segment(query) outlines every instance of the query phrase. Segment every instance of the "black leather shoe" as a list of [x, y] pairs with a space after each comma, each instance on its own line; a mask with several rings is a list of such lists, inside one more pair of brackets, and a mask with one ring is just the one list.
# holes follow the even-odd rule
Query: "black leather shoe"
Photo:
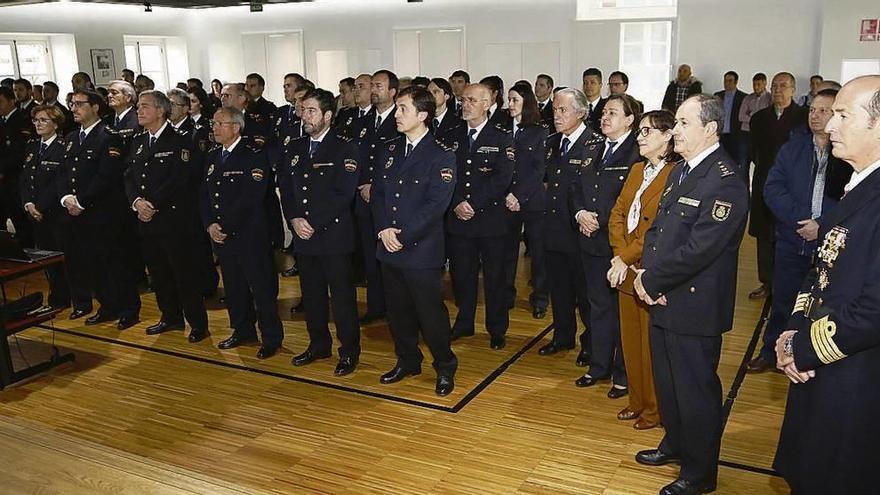
[[226, 350], [235, 348], [240, 346], [249, 344], [253, 344], [257, 342], [257, 338], [255, 336], [246, 338], [241, 337], [233, 333], [233, 335], [226, 339], [222, 341], [218, 344], [218, 348], [222, 350]]
[[380, 384], [390, 384], [398, 382], [409, 376], [416, 376], [421, 374], [421, 368], [409, 369], [403, 367], [397, 364], [394, 368], [380, 377]]
[[261, 345], [256, 355], [257, 358], [261, 360], [267, 359], [273, 356], [277, 353], [281, 346], [269, 346], [265, 345]]
[[762, 373], [766, 371], [775, 369], [775, 364], [760, 356], [759, 356], [747, 362], [747, 371], [750, 373]]
[[465, 330], [453, 329], [450, 339], [452, 342], [460, 338], [473, 336], [475, 334], [473, 329]]
[[681, 479], [677, 479], [672, 483], [663, 487], [659, 493], [662, 495], [698, 495], [715, 492], [717, 486], [713, 483], [708, 483], [692, 481]]
[[539, 349], [538, 354], [544, 356], [551, 355], [555, 354], [564, 350], [569, 350], [574, 348], [574, 345], [565, 346], [557, 343], [554, 341], [549, 342], [551, 343], [546, 344]]
[[298, 268], [295, 266], [285, 270], [281, 273], [282, 277], [295, 277], [299, 275], [299, 273]]
[[162, 321], [161, 320], [156, 324], [147, 327], [145, 334], [150, 335], [157, 335], [163, 333], [167, 331], [176, 330], [182, 330], [186, 327], [183, 322], [179, 322], [173, 323]]
[[639, 464], [654, 466], [660, 466], [670, 464], [680, 464], [681, 458], [677, 456], [663, 452], [659, 449], [652, 449], [640, 451], [636, 454], [635, 459]]
[[290, 313], [293, 314], [299, 313], [303, 313], [305, 312], [304, 305], [302, 300], [300, 300], [297, 304], [291, 307]]
[[616, 399], [621, 398], [628, 395], [628, 388], [621, 388], [612, 386], [612, 388], [607, 392], [607, 397], [611, 399]]
[[135, 316], [128, 317], [124, 317], [119, 319], [117, 323], [117, 329], [121, 331], [129, 328], [140, 322], [139, 317]]
[[506, 344], [506, 340], [505, 336], [493, 336], [490, 340], [490, 348], [494, 350], [500, 350], [504, 348]]
[[354, 372], [359, 361], [357, 358], [351, 357], [341, 357], [334, 371], [334, 376], [345, 376], [350, 374]]
[[577, 367], [585, 367], [589, 365], [591, 360], [591, 356], [590, 352], [585, 350], [581, 350], [578, 355], [575, 363]]
[[70, 313], [69, 318], [71, 320], [75, 320], [91, 313], [91, 309], [87, 310], [79, 309], [75, 309]]
[[441, 397], [449, 395], [454, 389], [454, 378], [450, 376], [441, 375], [437, 377], [435, 392], [436, 394]]
[[211, 333], [206, 329], [197, 329], [193, 328], [190, 333], [187, 339], [190, 343], [197, 343], [209, 337]]
[[546, 315], [546, 308], [533, 308], [532, 314], [534, 319], [543, 319]]
[[368, 313], [361, 317], [359, 321], [361, 325], [367, 325], [386, 318], [384, 313], [376, 313], [374, 314]]
[[108, 322], [115, 320], [113, 316], [106, 313], [99, 311], [90, 317], [85, 320], [85, 325], [89, 326], [103, 323]]
[[599, 379], [586, 374], [579, 378], [575, 382], [576, 387], [589, 387], [594, 385], [598, 383]]
[[317, 360], [321, 359], [325, 359], [331, 357], [331, 352], [327, 351], [319, 353], [315, 352], [312, 349], [308, 349], [304, 352], [296, 356], [292, 359], [292, 364], [295, 366], [303, 366], [311, 363]]

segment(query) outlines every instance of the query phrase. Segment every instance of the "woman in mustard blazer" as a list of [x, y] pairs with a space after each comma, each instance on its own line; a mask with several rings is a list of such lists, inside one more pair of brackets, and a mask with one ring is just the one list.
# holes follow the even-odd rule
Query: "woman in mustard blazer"
[[659, 202], [669, 174], [678, 157], [674, 152], [671, 130], [675, 123], [674, 116], [669, 110], [647, 112], [640, 121], [637, 136], [640, 154], [646, 160], [634, 164], [617, 199], [609, 220], [609, 238], [614, 256], [607, 277], [612, 287], [618, 288], [621, 339], [624, 360], [629, 382], [629, 405], [618, 413], [618, 420], [637, 420], [633, 427], [639, 430], [653, 428], [661, 424], [654, 385], [649, 339], [649, 309], [634, 292], [635, 270], [639, 268], [645, 234], [651, 226], [657, 213]]

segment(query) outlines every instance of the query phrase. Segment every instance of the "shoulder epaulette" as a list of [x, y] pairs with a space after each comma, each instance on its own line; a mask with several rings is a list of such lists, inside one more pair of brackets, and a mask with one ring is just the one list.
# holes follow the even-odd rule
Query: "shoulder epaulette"
[[435, 138], [434, 140], [441, 149], [448, 152], [454, 152], [455, 150], [453, 147], [449, 146], [444, 142], [439, 139]]
[[223, 146], [217, 143], [213, 143], [215, 144], [207, 151], [209, 152], [213, 152], [221, 149], [222, 147]]
[[104, 125], [103, 128], [106, 133], [114, 136], [118, 136], [120, 134], [118, 130], [113, 129], [108, 125]]
[[508, 134], [512, 133], [512, 129], [511, 129], [507, 127], [502, 123], [496, 123], [495, 128], [504, 133]]
[[597, 144], [605, 141], [605, 137], [602, 136], [594, 132], [593, 132], [586, 144]]
[[141, 131], [136, 133], [132, 135], [132, 138], [135, 138], [144, 136], [148, 134], [148, 131], [144, 130]]
[[345, 143], [351, 142], [354, 139], [349, 136], [339, 133], [341, 134], [336, 134], [337, 139]]
[[36, 144], [40, 142], [41, 140], [40, 136], [35, 138], [29, 139], [27, 142], [27, 144]]
[[724, 178], [735, 175], [737, 174], [727, 166], [724, 162], [719, 160], [717, 164], [721, 173], [721, 177]]
[[400, 135], [396, 136], [387, 140], [383, 141], [383, 144], [388, 145], [389, 145], [396, 142], [397, 141], [402, 139], [402, 137], [403, 136]]

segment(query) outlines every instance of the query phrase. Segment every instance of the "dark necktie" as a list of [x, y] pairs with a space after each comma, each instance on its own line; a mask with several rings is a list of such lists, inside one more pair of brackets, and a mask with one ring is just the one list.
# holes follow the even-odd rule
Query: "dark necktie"
[[117, 128], [120, 126], [120, 122], [121, 122], [120, 118], [117, 114], [116, 118], [115, 116], [114, 127]]
[[226, 149], [223, 149], [221, 152], [221, 163], [225, 163], [230, 155], [231, 153], [232, 152]]
[[149, 138], [149, 149], [152, 149], [155, 144], [157, 137], [151, 135]]
[[521, 130], [521, 124], [515, 124], [514, 131], [514, 140], [518, 140], [518, 136]]
[[79, 144], [82, 145], [87, 135], [85, 131], [83, 130], [81, 130], [79, 134]]
[[437, 118], [435, 118], [433, 122], [434, 122], [434, 131], [436, 131], [440, 126], [441, 121]]
[[544, 108], [545, 108], [546, 102], [542, 103], [540, 103], [539, 106], [540, 111], [543, 112]]
[[46, 142], [41, 142], [39, 154], [42, 158], [42, 156], [45, 152], [48, 146]]
[[570, 144], [570, 140], [566, 137], [562, 139], [561, 146], [561, 156], [564, 160], [567, 155], [569, 148]]
[[593, 104], [591, 103], [589, 103], [588, 108], [588, 112], [587, 116], [590, 117], [593, 112]]
[[613, 152], [614, 148], [615, 147], [617, 143], [613, 141], [610, 141], [606, 143], [606, 148], [603, 156], [602, 161], [603, 164], [607, 162]]
[[377, 118], [375, 129], [378, 130], [382, 123], [382, 118], [380, 114]]
[[290, 104], [288, 111], [288, 120], [292, 122], [295, 118], [295, 111], [293, 106], [291, 105]]
[[475, 143], [475, 137], [477, 133], [477, 129], [469, 129], [468, 134], [469, 151], [473, 153], [473, 147]]
[[364, 109], [360, 108], [359, 107], [358, 114], [358, 118], [362, 118], [364, 115], [365, 114]]
[[412, 152], [414, 147], [412, 143], [407, 143], [406, 149], [405, 152], [405, 157], [408, 157]]
[[679, 185], [683, 182], [689, 173], [691, 169], [690, 165], [686, 162], [685, 163], [682, 169], [681, 175], [679, 181]]
[[310, 143], [309, 153], [309, 157], [312, 158], [314, 155], [320, 143], [319, 141], [311, 140]]

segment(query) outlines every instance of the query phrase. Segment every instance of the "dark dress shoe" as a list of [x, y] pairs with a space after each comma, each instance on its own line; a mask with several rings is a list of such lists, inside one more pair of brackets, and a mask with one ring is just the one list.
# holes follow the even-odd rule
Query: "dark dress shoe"
[[296, 356], [292, 359], [292, 364], [295, 366], [303, 366], [311, 363], [317, 360], [329, 358], [331, 355], [330, 351], [319, 352], [321, 353], [316, 352], [311, 349], [308, 349], [304, 352]]
[[663, 487], [659, 493], [662, 495], [698, 495], [715, 492], [717, 486], [713, 483], [709, 483], [677, 479], [672, 483]]
[[640, 412], [629, 409], [629, 407], [626, 407], [617, 414], [617, 419], [623, 421], [627, 421], [636, 419], [640, 417]]
[[197, 343], [209, 337], [211, 333], [206, 329], [195, 329], [194, 327], [191, 331], [187, 339], [189, 343]]
[[115, 320], [115, 318], [109, 314], [99, 311], [90, 317], [85, 320], [85, 325], [89, 326], [103, 323], [108, 322]]
[[156, 324], [147, 327], [145, 334], [150, 335], [157, 335], [163, 333], [167, 331], [176, 330], [182, 330], [186, 327], [183, 322], [178, 322], [172, 323], [170, 322], [160, 321]]
[[621, 398], [628, 395], [628, 388], [621, 388], [612, 386], [612, 388], [608, 391], [607, 396], [610, 399], [616, 399]]
[[117, 323], [117, 329], [121, 331], [129, 328], [140, 322], [139, 317], [135, 316], [125, 317], [119, 319]]
[[226, 339], [222, 341], [218, 344], [218, 348], [222, 350], [226, 350], [235, 348], [243, 345], [252, 344], [257, 342], [257, 338], [255, 336], [246, 338], [238, 336], [234, 332], [233, 335]]
[[762, 285], [752, 291], [748, 295], [749, 300], [754, 300], [766, 298], [770, 292], [765, 285]]
[[91, 313], [92, 309], [87, 310], [81, 309], [75, 309], [70, 313], [69, 318], [71, 320], [75, 320], [87, 315]]
[[557, 343], [555, 341], [551, 341], [551, 342], [543, 346], [539, 349], [538, 354], [543, 356], [552, 355], [564, 350], [569, 350], [574, 348], [574, 345], [565, 346]]
[[645, 430], [654, 428], [660, 425], [659, 423], [647, 420], [643, 418], [639, 418], [633, 425], [634, 429], [639, 430]]
[[585, 367], [589, 365], [591, 360], [591, 356], [590, 352], [585, 350], [581, 350], [578, 355], [575, 363], [577, 367]]
[[449, 395], [454, 389], [454, 378], [450, 376], [441, 375], [437, 377], [435, 392], [436, 394], [441, 397]]
[[747, 363], [747, 371], [750, 373], [761, 373], [774, 368], [774, 364], [762, 357], [758, 356]]
[[586, 374], [579, 378], [575, 382], [576, 387], [589, 387], [594, 385], [598, 383], [599, 379]]
[[506, 344], [506, 340], [505, 336], [493, 336], [490, 340], [490, 348], [494, 350], [500, 350], [504, 348]]
[[663, 452], [659, 449], [642, 450], [636, 454], [635, 459], [639, 464], [654, 466], [660, 466], [674, 463], [679, 464], [681, 461], [681, 457]]
[[546, 308], [533, 308], [532, 314], [534, 319], [543, 319], [546, 315]]
[[285, 270], [281, 273], [282, 277], [294, 277], [298, 276], [299, 272], [297, 267], [295, 266]]
[[378, 313], [374, 314], [368, 313], [360, 318], [359, 322], [363, 325], [367, 325], [386, 318], [384, 313]]
[[357, 358], [351, 357], [342, 357], [338, 362], [334, 371], [334, 376], [345, 376], [350, 374], [354, 372], [359, 361]]
[[305, 311], [304, 304], [302, 300], [300, 300], [297, 304], [291, 307], [290, 313], [293, 314], [300, 313], [304, 313]]
[[475, 333], [473, 329], [465, 330], [453, 329], [450, 339], [452, 342], [460, 338], [473, 336]]
[[261, 360], [267, 359], [273, 356], [277, 353], [280, 348], [278, 345], [274, 346], [270, 346], [263, 344], [265, 345], [261, 345], [256, 355], [257, 358]]
[[421, 368], [409, 369], [403, 367], [397, 364], [394, 368], [380, 377], [380, 384], [390, 384], [398, 382], [409, 376], [416, 376], [421, 374]]

